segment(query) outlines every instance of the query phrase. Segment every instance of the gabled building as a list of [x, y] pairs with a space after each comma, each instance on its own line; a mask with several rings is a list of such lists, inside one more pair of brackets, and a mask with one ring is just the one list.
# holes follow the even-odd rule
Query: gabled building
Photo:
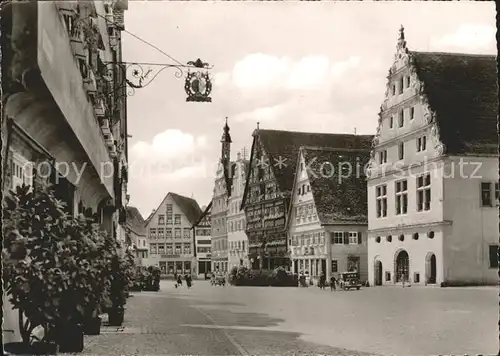
[[202, 214], [201, 208], [195, 200], [175, 193], [169, 192], [160, 204], [149, 217], [145, 224], [148, 234], [148, 238], [150, 249], [150, 256], [149, 261], [151, 265], [155, 265], [160, 268], [162, 275], [173, 276], [174, 273], [183, 274], [191, 274], [196, 275], [196, 259], [194, 253], [194, 242], [191, 232], [191, 228], [199, 219]]
[[212, 271], [211, 266], [211, 214], [212, 202], [210, 202], [208, 206], [202, 208], [203, 212], [199, 219], [192, 227], [195, 247], [194, 252], [197, 263], [196, 268], [196, 274], [198, 278], [202, 278]]
[[223, 128], [223, 134], [221, 140], [221, 155], [217, 169], [213, 194], [211, 211], [212, 223], [211, 229], [212, 271], [228, 272], [228, 249], [227, 226], [227, 221], [228, 201], [231, 191], [233, 163], [230, 159], [230, 149], [232, 141], [229, 131], [230, 131], [226, 117], [226, 122]]
[[373, 136], [359, 136], [358, 143], [350, 144], [351, 148], [301, 147], [298, 157], [297, 170], [289, 213], [289, 245], [294, 273], [307, 273], [313, 280], [317, 280], [324, 271], [328, 280], [332, 274], [355, 271], [359, 272], [361, 281], [366, 281], [368, 277], [367, 254], [367, 228], [368, 224], [367, 211], [365, 167], [370, 157], [370, 147]]
[[148, 242], [147, 231], [145, 227], [145, 222], [137, 207], [126, 206], [126, 224], [125, 228], [126, 234], [126, 243], [133, 253], [136, 259], [136, 265], [148, 266], [149, 244]]
[[233, 174], [232, 179], [231, 194], [228, 201], [227, 226], [228, 226], [228, 261], [229, 269], [236, 266], [249, 266], [248, 259], [248, 240], [245, 231], [245, 223], [246, 225], [245, 213], [241, 206], [245, 185], [246, 175], [249, 165], [249, 161], [245, 158], [245, 148], [242, 153], [238, 152], [236, 161], [233, 165]]
[[415, 284], [447, 285], [462, 284], [498, 284], [498, 148], [497, 125], [498, 110], [497, 65], [495, 56], [409, 51], [401, 28], [395, 56], [389, 71], [385, 99], [381, 107], [377, 134], [374, 140], [368, 185], [369, 234], [368, 258], [370, 284], [397, 284], [406, 279]]
[[362, 136], [338, 134], [311, 133], [274, 130], [260, 130], [258, 126], [253, 135], [250, 163], [242, 204], [245, 211], [247, 223], [246, 232], [249, 242], [249, 256], [253, 269], [272, 269], [278, 266], [290, 266], [290, 260], [287, 242], [287, 212], [289, 211], [300, 146], [337, 147], [350, 148], [364, 142]]

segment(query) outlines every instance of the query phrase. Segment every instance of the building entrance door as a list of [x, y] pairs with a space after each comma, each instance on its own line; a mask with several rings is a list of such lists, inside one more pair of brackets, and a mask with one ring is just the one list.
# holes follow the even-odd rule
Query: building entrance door
[[426, 265], [428, 269], [427, 274], [427, 284], [435, 284], [436, 282], [437, 267], [436, 264], [436, 257], [433, 253], [428, 256], [428, 259]]
[[396, 283], [402, 282], [408, 280], [409, 276], [409, 257], [408, 253], [404, 250], [403, 250], [398, 253], [398, 254], [396, 258]]
[[377, 286], [381, 286], [382, 284], [382, 279], [383, 273], [382, 262], [378, 260], [375, 263], [375, 285]]
[[325, 273], [325, 276], [327, 271], [326, 261], [325, 259], [321, 259], [321, 272]]

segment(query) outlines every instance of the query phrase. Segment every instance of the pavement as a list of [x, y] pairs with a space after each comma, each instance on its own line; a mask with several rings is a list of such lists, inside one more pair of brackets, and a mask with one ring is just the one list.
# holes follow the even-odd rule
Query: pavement
[[496, 355], [498, 351], [498, 288], [408, 288], [380, 287], [342, 292], [321, 291], [317, 287], [303, 288], [243, 287], [214, 287], [205, 281], [195, 281], [193, 288], [174, 288], [172, 281], [161, 281], [161, 292], [138, 292], [128, 299], [124, 325], [120, 328], [103, 326], [99, 336], [86, 336], [84, 354], [103, 355], [354, 355], [409, 355]]

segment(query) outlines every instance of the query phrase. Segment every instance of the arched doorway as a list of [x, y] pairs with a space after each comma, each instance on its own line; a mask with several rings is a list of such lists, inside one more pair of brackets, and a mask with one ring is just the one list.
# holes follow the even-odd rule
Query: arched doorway
[[436, 257], [434, 253], [429, 253], [426, 258], [426, 276], [427, 278], [426, 283], [429, 284], [436, 284], [437, 266]]
[[408, 279], [409, 279], [409, 257], [408, 253], [404, 250], [402, 250], [397, 254], [395, 264], [395, 281], [396, 283], [403, 282], [403, 280]]
[[376, 260], [375, 263], [374, 273], [375, 275], [375, 285], [377, 286], [381, 286], [382, 284], [382, 280], [383, 272], [382, 263], [380, 260]]

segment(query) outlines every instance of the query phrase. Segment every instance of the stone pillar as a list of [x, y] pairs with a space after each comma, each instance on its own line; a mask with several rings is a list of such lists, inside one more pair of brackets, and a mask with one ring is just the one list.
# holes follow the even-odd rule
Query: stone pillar
[[331, 259], [327, 254], [326, 261], [326, 274], [327, 280], [329, 280], [332, 274], [331, 272], [332, 268], [332, 264]]

